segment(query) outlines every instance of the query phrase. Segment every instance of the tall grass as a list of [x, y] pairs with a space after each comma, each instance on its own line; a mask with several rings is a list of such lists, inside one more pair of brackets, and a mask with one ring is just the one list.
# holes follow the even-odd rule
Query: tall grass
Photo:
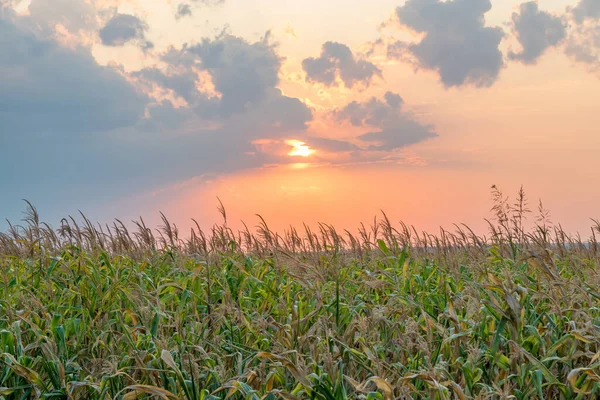
[[[513, 203], [494, 186], [493, 218], [489, 220], [490, 235], [480, 237], [464, 225], [432, 235], [403, 224], [395, 225], [384, 214], [369, 226], [362, 225], [357, 236], [322, 223], [316, 230], [273, 232], [262, 218], [256, 230], [234, 231], [227, 226], [227, 214], [220, 204], [223, 223], [203, 232], [198, 225], [184, 235], [162, 214], [162, 225], [155, 231], [139, 219], [132, 228], [118, 220], [109, 226], [95, 225], [84, 216], [63, 219], [56, 230], [40, 221], [36, 208], [30, 205], [22, 226], [12, 225], [0, 238], [0, 398], [133, 399], [138, 397], [172, 399], [394, 399], [398, 398], [465, 399], [578, 399], [599, 397], [600, 365], [600, 253], [596, 238], [600, 225], [595, 221], [588, 239], [570, 236], [552, 222], [541, 202], [534, 217], [521, 190]], [[527, 220], [534, 227], [526, 231]]]

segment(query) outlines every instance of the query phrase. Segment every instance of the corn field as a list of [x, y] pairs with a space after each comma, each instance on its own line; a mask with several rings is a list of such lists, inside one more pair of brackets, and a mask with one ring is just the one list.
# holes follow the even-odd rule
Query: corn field
[[40, 221], [36, 209], [30, 205], [22, 225], [12, 225], [0, 237], [0, 399], [254, 399], [600, 399], [600, 252], [595, 235], [600, 233], [600, 224], [593, 223], [589, 238], [573, 237], [551, 222], [541, 203], [537, 213], [529, 212], [522, 190], [514, 205], [494, 186], [494, 206], [487, 236], [478, 235], [463, 225], [431, 235], [402, 224], [393, 224], [384, 214], [354, 234], [323, 224], [316, 228], [273, 233], [263, 219], [255, 230], [234, 231], [228, 227], [226, 211], [220, 207], [224, 222], [204, 232], [197, 226], [183, 235], [163, 216], [163, 226], [151, 230], [141, 219], [129, 225], [116, 220], [111, 226], [95, 225], [85, 217], [63, 219], [57, 230]]

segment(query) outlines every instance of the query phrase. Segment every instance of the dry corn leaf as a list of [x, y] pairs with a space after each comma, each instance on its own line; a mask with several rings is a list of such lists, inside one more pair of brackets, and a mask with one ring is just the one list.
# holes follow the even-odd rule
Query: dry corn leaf
[[393, 400], [393, 388], [388, 382], [381, 378], [376, 376], [372, 377], [368, 379], [362, 384], [358, 382], [350, 377], [344, 376], [345, 379], [359, 392], [363, 393], [367, 391], [367, 387], [372, 381], [377, 387], [377, 388], [383, 392], [384, 398], [386, 400]]
[[600, 382], [600, 377], [590, 368], [578, 368], [574, 369], [568, 374], [567, 379], [571, 386], [573, 390], [577, 393], [586, 395], [591, 393], [591, 391], [585, 391], [577, 388], [576, 384], [579, 377], [582, 373], [587, 375], [589, 379], [594, 382]]
[[173, 400], [179, 400], [179, 397], [172, 393], [166, 390], [155, 386], [145, 385], [131, 385], [124, 388], [124, 391], [129, 391], [123, 398], [123, 400], [132, 400], [136, 399], [140, 396], [147, 394], [158, 397], [162, 399]]
[[267, 352], [258, 352], [256, 356], [260, 358], [264, 358], [281, 362], [286, 368], [294, 377], [298, 382], [302, 383], [305, 387], [309, 388], [313, 387], [307, 379], [305, 374], [298, 370], [298, 369], [291, 361], [284, 357], [280, 356]]

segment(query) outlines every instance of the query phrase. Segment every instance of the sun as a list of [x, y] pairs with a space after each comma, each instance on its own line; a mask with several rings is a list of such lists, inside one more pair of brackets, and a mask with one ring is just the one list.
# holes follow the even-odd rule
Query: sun
[[306, 143], [298, 140], [288, 140], [285, 144], [292, 146], [292, 150], [288, 153], [289, 156], [293, 156], [308, 157], [314, 153], [315, 151], [310, 148]]

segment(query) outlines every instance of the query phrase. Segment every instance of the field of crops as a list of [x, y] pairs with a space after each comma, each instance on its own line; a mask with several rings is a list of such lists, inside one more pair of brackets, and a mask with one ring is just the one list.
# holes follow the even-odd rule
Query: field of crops
[[316, 230], [290, 231], [278, 236], [263, 221], [254, 232], [232, 232], [225, 222], [204, 233], [199, 229], [181, 234], [165, 219], [159, 230], [148, 229], [140, 219], [131, 232], [121, 222], [102, 229], [81, 217], [81, 223], [67, 218], [56, 231], [41, 223], [33, 208], [21, 227], [14, 226], [0, 237], [0, 399], [124, 399], [147, 398], [184, 399], [476, 399], [569, 399], [600, 398], [600, 250], [595, 239], [571, 238], [548, 221], [542, 207], [532, 229], [524, 231], [525, 208], [509, 205], [500, 196], [496, 201], [488, 237], [475, 236], [466, 226], [428, 236], [402, 224], [394, 225], [383, 216], [353, 235], [323, 224]]

